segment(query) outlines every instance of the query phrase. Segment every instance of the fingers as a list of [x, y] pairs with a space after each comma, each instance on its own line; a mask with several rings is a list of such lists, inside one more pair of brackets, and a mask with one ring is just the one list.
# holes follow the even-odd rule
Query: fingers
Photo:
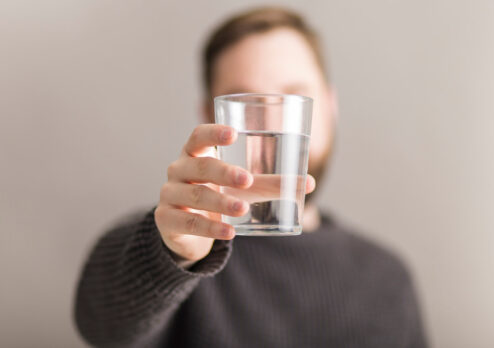
[[[294, 197], [312, 192], [315, 188], [315, 179], [310, 175], [308, 174], [304, 184], [304, 176], [298, 175], [261, 174], [255, 174], [253, 177], [253, 183], [246, 188], [241, 189], [233, 187], [224, 188], [224, 192], [239, 199], [246, 201], [250, 204], [254, 203], [280, 199], [282, 196], [291, 195]], [[281, 191], [287, 187], [291, 187], [296, 191], [291, 191], [289, 190], [284, 193]]]
[[210, 147], [218, 145], [228, 145], [232, 143], [236, 140], [237, 134], [234, 128], [228, 126], [216, 124], [201, 124], [195, 128], [184, 147], [184, 152], [188, 155], [194, 157], [200, 155]]
[[314, 191], [316, 187], [316, 181], [314, 177], [312, 175], [308, 174], [307, 177], [306, 186], [305, 190], [307, 191], [304, 193], [308, 194]]
[[192, 183], [212, 183], [223, 186], [227, 186], [243, 188], [248, 187], [253, 183], [253, 176], [246, 170], [236, 166], [230, 165], [218, 159], [210, 157], [183, 157], [168, 167], [168, 179], [174, 181]]
[[221, 222], [211, 220], [201, 215], [174, 208], [166, 208], [157, 213], [157, 217], [160, 221], [167, 222], [162, 224], [160, 231], [165, 234], [186, 234], [226, 240], [231, 239], [236, 235], [234, 229], [231, 225]]
[[228, 195], [223, 194], [212, 189], [204, 185], [197, 185], [182, 183], [168, 183], [162, 187], [161, 196], [161, 201], [173, 206], [184, 207], [215, 212], [226, 215], [235, 216], [242, 216], [247, 212], [249, 207], [247, 202]]

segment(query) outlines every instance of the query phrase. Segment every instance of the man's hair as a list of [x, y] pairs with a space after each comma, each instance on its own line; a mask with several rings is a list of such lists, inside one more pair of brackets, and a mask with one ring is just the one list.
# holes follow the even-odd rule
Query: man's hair
[[326, 75], [321, 46], [316, 33], [312, 30], [301, 16], [295, 12], [284, 8], [274, 7], [264, 7], [244, 12], [231, 18], [219, 26], [212, 34], [204, 46], [202, 59], [203, 77], [203, 81], [206, 93], [210, 94], [213, 81], [213, 69], [215, 61], [226, 49], [249, 35], [263, 33], [267, 32], [274, 29], [285, 28], [294, 30], [301, 34], [306, 40], [314, 53], [317, 63], [323, 74]]

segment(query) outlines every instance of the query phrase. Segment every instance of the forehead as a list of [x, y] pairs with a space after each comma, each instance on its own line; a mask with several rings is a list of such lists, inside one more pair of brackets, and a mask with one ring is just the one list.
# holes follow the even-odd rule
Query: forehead
[[243, 92], [273, 92], [296, 93], [298, 89], [310, 89], [322, 80], [322, 73], [318, 66], [314, 52], [304, 37], [294, 30], [282, 28], [263, 33], [250, 35], [225, 50], [217, 59], [213, 68], [213, 82], [212, 91], [214, 95]]

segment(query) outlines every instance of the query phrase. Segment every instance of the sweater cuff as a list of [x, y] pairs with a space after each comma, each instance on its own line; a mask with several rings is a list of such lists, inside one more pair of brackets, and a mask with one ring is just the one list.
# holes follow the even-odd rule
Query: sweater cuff
[[138, 228], [137, 235], [138, 241], [141, 247], [146, 250], [149, 255], [155, 255], [153, 261], [160, 274], [169, 274], [182, 279], [187, 279], [213, 276], [222, 270], [228, 261], [232, 250], [232, 241], [219, 240], [215, 240], [211, 250], [207, 256], [187, 268], [180, 265], [173, 256], [173, 252], [169, 249], [163, 241], [154, 219], [154, 208], [144, 218], [141, 224], [142, 228]]

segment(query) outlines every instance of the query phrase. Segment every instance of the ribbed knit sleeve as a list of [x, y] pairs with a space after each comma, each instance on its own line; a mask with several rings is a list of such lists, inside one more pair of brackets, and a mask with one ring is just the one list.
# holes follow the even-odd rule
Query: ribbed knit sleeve
[[75, 305], [75, 320], [81, 335], [91, 344], [100, 347], [109, 347], [146, 346], [155, 340], [163, 331], [175, 311], [194, 289], [202, 277], [212, 276], [221, 270], [229, 258], [231, 251], [231, 241], [215, 241], [210, 254], [187, 270], [179, 266], [174, 260], [170, 251], [162, 241], [155, 223], [153, 208], [141, 221], [116, 228], [108, 232], [98, 241], [86, 263], [79, 282]]

